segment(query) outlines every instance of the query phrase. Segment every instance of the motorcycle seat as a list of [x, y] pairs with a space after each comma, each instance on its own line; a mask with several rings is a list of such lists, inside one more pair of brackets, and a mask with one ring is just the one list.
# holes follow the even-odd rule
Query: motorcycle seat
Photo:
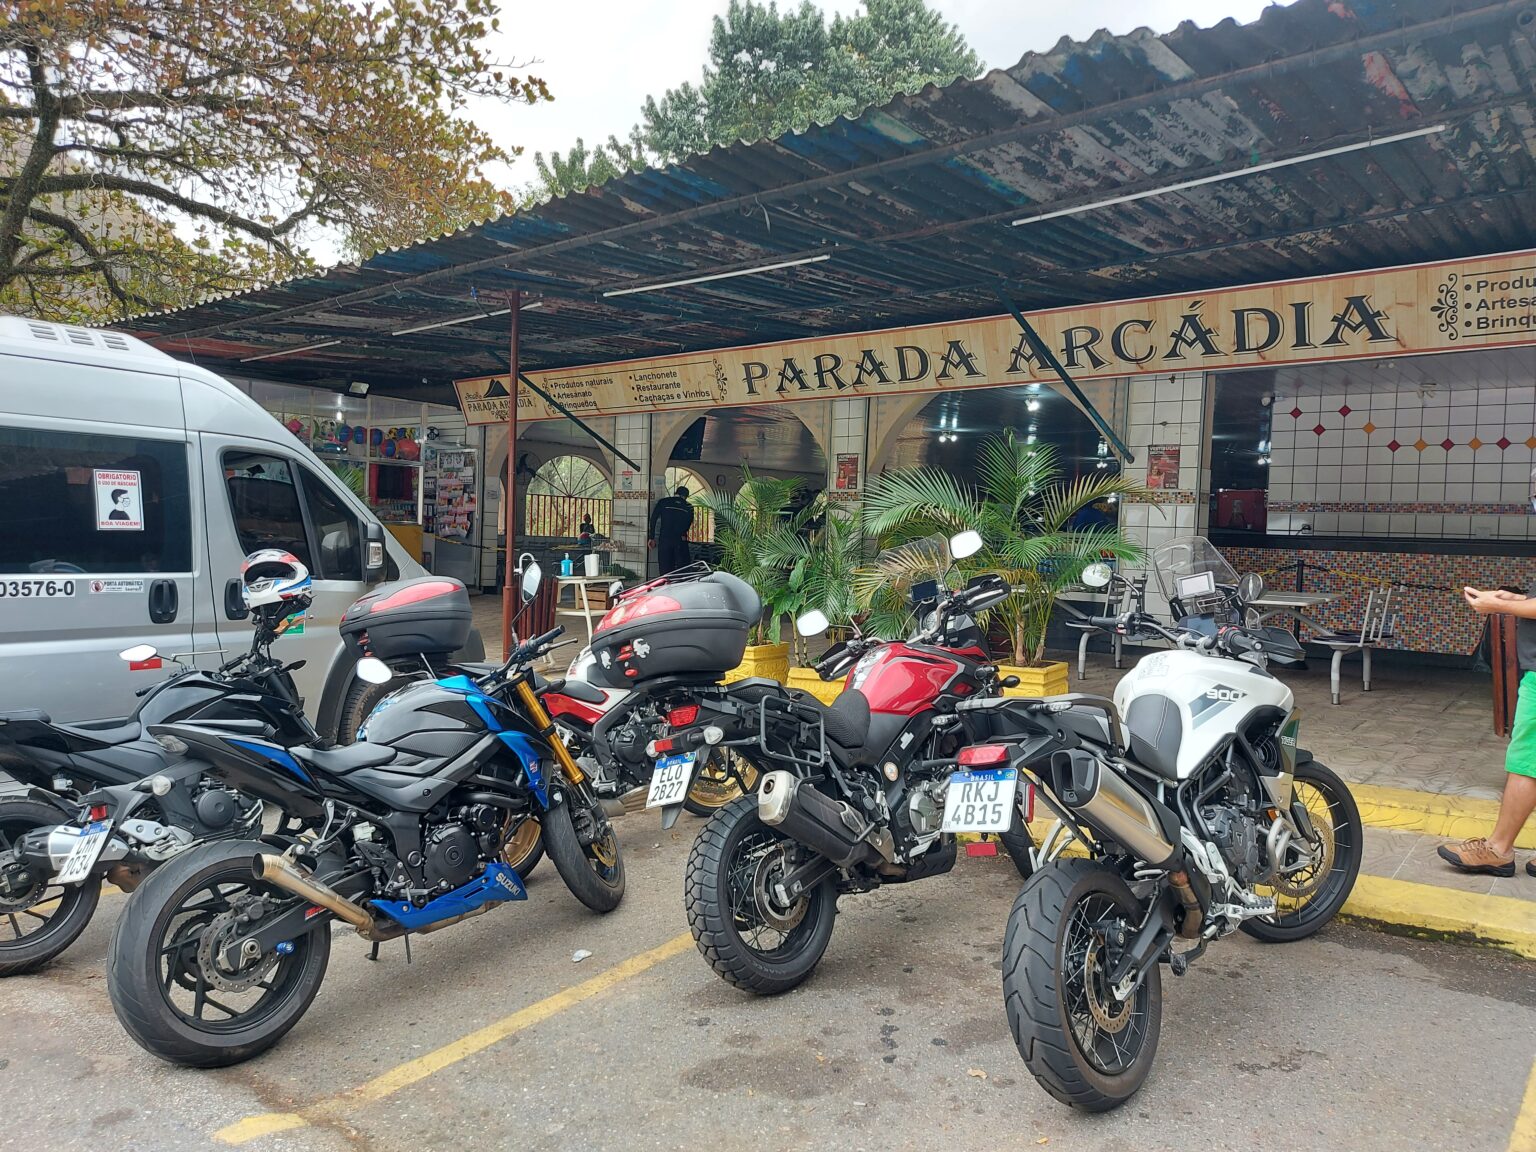
[[871, 722], [871, 715], [867, 698], [858, 689], [849, 689], [841, 693], [830, 706], [807, 694], [804, 701], [818, 708], [822, 712], [823, 728], [827, 738], [842, 749], [852, 752], [862, 750], [868, 738]]
[[377, 767], [392, 761], [397, 752], [389, 746], [359, 742], [350, 745], [328, 749], [318, 749], [302, 746], [290, 748], [289, 753], [299, 762], [332, 775], [339, 775], [365, 768]]
[[51, 724], [51, 719], [48, 713], [40, 709], [19, 709], [21, 710], [0, 711], [0, 723], [9, 723], [36, 722], [44, 724]]
[[56, 730], [72, 738], [108, 746], [116, 746], [138, 740], [143, 734], [142, 726], [136, 721], [111, 720], [102, 722], [91, 722], [76, 725], [54, 724]]

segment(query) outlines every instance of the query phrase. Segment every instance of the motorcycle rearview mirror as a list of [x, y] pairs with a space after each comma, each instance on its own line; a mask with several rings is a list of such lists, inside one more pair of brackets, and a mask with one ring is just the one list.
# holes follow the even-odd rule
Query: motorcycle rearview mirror
[[542, 578], [542, 567], [535, 561], [529, 561], [524, 565], [521, 575], [521, 598], [526, 603], [531, 602], [537, 594]]
[[153, 645], [141, 644], [124, 649], [118, 654], [119, 658], [127, 662], [140, 662], [149, 660], [158, 656], [158, 651]]
[[615, 600], [624, 592], [623, 580], [615, 580], [608, 586], [608, 596], [610, 600]]
[[1095, 562], [1088, 565], [1082, 572], [1081, 581], [1085, 586], [1092, 588], [1102, 588], [1107, 586], [1111, 581], [1113, 573], [1109, 565], [1103, 562]]
[[1245, 604], [1254, 602], [1262, 596], [1265, 590], [1263, 577], [1256, 573], [1248, 573], [1240, 579], [1237, 589], [1238, 599]]
[[394, 678], [394, 674], [384, 662], [374, 657], [365, 657], [358, 661], [355, 671], [359, 679], [371, 684], [379, 685], [387, 683]]
[[983, 546], [983, 541], [980, 533], [973, 530], [967, 530], [956, 534], [950, 538], [949, 543], [951, 557], [956, 560], [967, 558], [979, 552]]
[[813, 609], [799, 616], [796, 620], [797, 633], [803, 637], [811, 637], [825, 633], [830, 628], [830, 622], [825, 614], [819, 610]]

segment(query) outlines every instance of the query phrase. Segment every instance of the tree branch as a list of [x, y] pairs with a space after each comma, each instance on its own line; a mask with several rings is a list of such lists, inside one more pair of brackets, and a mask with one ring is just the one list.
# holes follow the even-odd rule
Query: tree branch
[[[4, 213], [0, 218], [0, 268], [12, 269], [21, 244], [21, 227], [52, 156], [51, 146], [60, 118], [57, 102], [49, 86], [40, 51], [29, 44], [24, 50], [30, 75], [37, 115], [37, 124], [29, 150], [15, 177], [7, 184], [8, 192]], [[12, 271], [8, 277], [0, 277], [0, 288], [16, 275]]]
[[[109, 259], [96, 245], [93, 239], [71, 218], [35, 207], [28, 209], [27, 217], [35, 222], [55, 229], [62, 233], [89, 258], [91, 269], [100, 273], [109, 292], [122, 304], [127, 307], [147, 303], [145, 298], [129, 291], [121, 283]], [[10, 269], [13, 275], [17, 269]]]
[[[266, 224], [180, 194], [151, 181], [98, 172], [49, 175], [37, 181], [35, 196], [81, 191], [115, 191], [150, 199], [172, 208], [234, 228], [279, 247], [285, 254], [292, 255], [292, 251], [284, 237], [298, 225], [311, 216], [321, 207], [321, 202], [311, 201], [274, 224]], [[8, 183], [0, 178], [0, 188]]]

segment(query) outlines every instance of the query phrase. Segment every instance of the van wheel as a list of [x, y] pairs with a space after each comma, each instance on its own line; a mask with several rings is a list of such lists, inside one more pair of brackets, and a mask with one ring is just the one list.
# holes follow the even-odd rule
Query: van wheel
[[342, 705], [335, 741], [336, 745], [349, 745], [357, 741], [357, 732], [377, 704], [387, 696], [407, 685], [407, 679], [397, 677], [383, 684], [374, 684], [355, 678]]

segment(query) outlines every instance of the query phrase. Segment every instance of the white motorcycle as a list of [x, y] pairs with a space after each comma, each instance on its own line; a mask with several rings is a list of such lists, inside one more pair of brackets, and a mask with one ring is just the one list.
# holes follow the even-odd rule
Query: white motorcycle
[[[1240, 930], [1266, 942], [1296, 941], [1318, 932], [1343, 906], [1359, 871], [1364, 838], [1356, 805], [1343, 781], [1298, 744], [1299, 717], [1291, 690], [1267, 670], [1269, 660], [1294, 662], [1305, 655], [1289, 632], [1242, 622], [1263, 584], [1253, 575], [1240, 582], [1209, 542], [1195, 536], [1174, 541], [1155, 552], [1152, 563], [1179, 621], [1172, 629], [1139, 612], [1092, 621], [1132, 638], [1162, 637], [1173, 649], [1145, 655], [1108, 698], [1077, 694], [1033, 700], [991, 699], [962, 702], [957, 710], [988, 715], [992, 738], [961, 753], [961, 765], [1027, 790], [1026, 809], [1038, 798], [1058, 819], [1036, 854], [1036, 867], [1011, 910], [1002, 954], [1006, 1013], [1019, 1051], [1038, 1082], [1057, 1099], [1092, 1112], [1115, 1108], [1139, 1090], [1156, 1055], [1162, 1012], [1161, 964], [1182, 976], [1210, 942]], [[1112, 578], [1107, 566], [1094, 565], [1083, 580], [1103, 587]], [[1074, 841], [1086, 855], [1068, 858], [1062, 851]]]

